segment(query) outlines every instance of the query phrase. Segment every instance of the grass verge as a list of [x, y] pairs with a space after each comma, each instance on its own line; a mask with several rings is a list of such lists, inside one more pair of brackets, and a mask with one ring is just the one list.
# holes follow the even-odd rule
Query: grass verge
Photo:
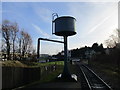
[[97, 62], [92, 62], [90, 65], [90, 66], [102, 79], [110, 85], [113, 90], [119, 90], [120, 88], [119, 84], [120, 82], [120, 73], [118, 69], [116, 68], [118, 67], [114, 67], [115, 65], [112, 66], [112, 65], [107, 64], [103, 63], [101, 64]]
[[0, 61], [0, 62], [3, 68], [4, 67], [39, 67], [43, 66], [56, 65], [64, 65], [64, 62], [62, 61], [49, 62], [43, 63], [36, 62], [24, 61], [19, 61], [15, 60], [17, 61], [9, 60], [7, 61]]

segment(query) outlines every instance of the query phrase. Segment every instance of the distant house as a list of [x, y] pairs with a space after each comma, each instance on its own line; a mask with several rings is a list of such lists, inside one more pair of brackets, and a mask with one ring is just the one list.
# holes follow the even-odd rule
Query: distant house
[[2, 52], [0, 52], [0, 60], [2, 60], [3, 59]]
[[49, 55], [47, 54], [40, 54], [40, 57], [49, 57]]
[[86, 50], [85, 54], [86, 56], [86, 58], [90, 58], [97, 53], [93, 50]]
[[[68, 58], [71, 58], [71, 51], [69, 49], [67, 53]], [[61, 55], [64, 55], [64, 51], [63, 52], [62, 50]]]
[[68, 50], [68, 52], [67, 55], [68, 53], [68, 58], [71, 58], [71, 51]]
[[105, 51], [105, 52], [108, 56], [110, 53], [110, 51], [108, 47]]
[[4, 61], [7, 60], [7, 54], [2, 52], [0, 52], [0, 60]]
[[42, 63], [49, 62], [49, 57], [51, 57], [47, 54], [40, 54], [40, 57], [38, 58], [38, 62]]
[[106, 48], [105, 51], [105, 52], [108, 56], [113, 50], [113, 48]]
[[40, 60], [37, 62], [41, 63], [45, 63], [47, 61], [45, 60]]

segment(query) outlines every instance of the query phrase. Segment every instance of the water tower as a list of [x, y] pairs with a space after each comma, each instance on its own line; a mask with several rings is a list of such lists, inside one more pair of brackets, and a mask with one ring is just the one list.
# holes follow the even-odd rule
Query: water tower
[[58, 36], [63, 36], [64, 38], [64, 67], [63, 72], [61, 77], [66, 79], [70, 79], [71, 77], [71, 75], [68, 69], [67, 62], [68, 62], [67, 51], [67, 37], [70, 36], [75, 35], [76, 34], [75, 29], [75, 25], [76, 19], [75, 18], [70, 16], [66, 16], [58, 17], [58, 15], [59, 14], [55, 13], [51, 15], [53, 16], [52, 20], [53, 18], [52, 23], [52, 33]]

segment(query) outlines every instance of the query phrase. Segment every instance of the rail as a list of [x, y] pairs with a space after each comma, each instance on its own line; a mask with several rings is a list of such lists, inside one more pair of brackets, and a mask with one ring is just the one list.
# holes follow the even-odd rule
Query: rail
[[[86, 90], [87, 87], [87, 90], [99, 90], [97, 89], [104, 90], [112, 90], [112, 88], [106, 83], [94, 72], [88, 67], [84, 65], [78, 65], [82, 74], [81, 79], [82, 77], [81, 82], [81, 85], [83, 86], [80, 86], [84, 89], [82, 90]], [[82, 85], [83, 82], [85, 84], [83, 85]]]

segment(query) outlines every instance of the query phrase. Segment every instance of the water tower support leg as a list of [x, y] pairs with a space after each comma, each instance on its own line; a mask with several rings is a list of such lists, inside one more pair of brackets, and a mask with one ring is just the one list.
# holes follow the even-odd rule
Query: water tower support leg
[[71, 75], [68, 68], [67, 61], [68, 63], [67, 50], [67, 36], [64, 36], [64, 67], [62, 75], [62, 78], [68, 79], [71, 78]]

